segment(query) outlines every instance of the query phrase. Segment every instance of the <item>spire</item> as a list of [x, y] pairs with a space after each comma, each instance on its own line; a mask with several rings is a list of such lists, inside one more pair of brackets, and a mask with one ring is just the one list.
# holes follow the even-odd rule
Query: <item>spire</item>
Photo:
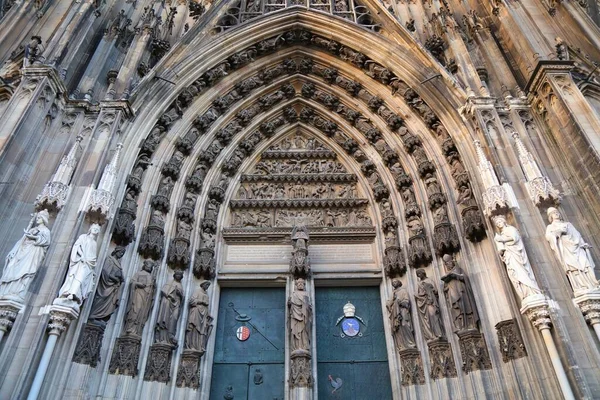
[[42, 191], [36, 199], [35, 206], [37, 210], [46, 209], [52, 212], [59, 212], [66, 202], [69, 191], [69, 185], [77, 163], [77, 154], [84, 136], [78, 135], [75, 142], [66, 156], [63, 157], [55, 173], [52, 178], [44, 187]]
[[560, 201], [560, 194], [558, 190], [554, 188], [550, 180], [543, 174], [533, 156], [527, 149], [517, 132], [513, 132], [512, 136], [514, 139], [517, 150], [519, 162], [524, 173], [526, 180], [525, 185], [531, 199], [536, 206], [542, 206], [557, 205]]
[[474, 143], [477, 156], [479, 161], [478, 166], [479, 171], [485, 190], [482, 195], [484, 204], [484, 214], [488, 216], [492, 216], [505, 213], [508, 210], [510, 202], [510, 197], [509, 192], [512, 193], [511, 187], [507, 184], [501, 186], [492, 165], [488, 160], [486, 156], [479, 140], [475, 140]]
[[114, 201], [114, 188], [116, 183], [117, 171], [119, 163], [121, 150], [123, 146], [122, 143], [118, 143], [114, 154], [110, 162], [106, 165], [99, 183], [97, 189], [92, 191], [87, 209], [89, 218], [102, 223], [109, 218], [109, 213]]

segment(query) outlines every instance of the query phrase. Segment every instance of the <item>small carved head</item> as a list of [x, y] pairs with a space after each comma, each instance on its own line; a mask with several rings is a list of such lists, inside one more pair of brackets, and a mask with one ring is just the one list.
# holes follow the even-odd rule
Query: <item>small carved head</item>
[[142, 269], [147, 272], [150, 273], [152, 273], [154, 266], [154, 261], [150, 260], [144, 260], [143, 266]]
[[92, 235], [96, 236], [100, 233], [101, 229], [100, 225], [95, 223], [93, 224], [92, 224], [90, 228], [88, 233]]
[[43, 224], [43, 225], [47, 226], [49, 222], [49, 214], [47, 210], [45, 209], [37, 213], [35, 220], [36, 224], [39, 225]]
[[401, 281], [398, 279], [393, 279], [392, 282], [392, 286], [395, 290], [396, 289], [403, 286], [402, 281]]
[[122, 246], [118, 246], [112, 251], [111, 255], [118, 259], [121, 259], [123, 256], [126, 250], [126, 247]]
[[497, 228], [501, 229], [507, 226], [506, 217], [503, 216], [503, 215], [494, 216], [492, 220]]
[[442, 258], [443, 261], [447, 271], [448, 271], [452, 270], [455, 266], [455, 264], [454, 260], [452, 256], [448, 254], [445, 254]]
[[296, 280], [296, 289], [299, 290], [304, 290], [305, 288], [305, 280], [301, 278], [300, 278]]
[[424, 269], [417, 269], [416, 272], [417, 277], [421, 280], [425, 279], [427, 276], [427, 275]]
[[550, 223], [554, 222], [555, 220], [562, 221], [562, 218], [558, 209], [553, 207], [549, 207], [547, 211], [547, 213], [548, 219]]
[[205, 291], [210, 287], [211, 283], [210, 281], [206, 280], [200, 283], [200, 287]]
[[183, 272], [179, 270], [176, 270], [173, 275], [174, 280], [178, 282], [180, 282], [182, 280], [183, 276]]

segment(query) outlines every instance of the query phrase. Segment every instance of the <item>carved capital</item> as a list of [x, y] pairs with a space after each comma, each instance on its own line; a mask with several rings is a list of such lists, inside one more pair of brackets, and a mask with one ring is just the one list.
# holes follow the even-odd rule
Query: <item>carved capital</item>
[[419, 351], [416, 349], [407, 349], [400, 352], [402, 386], [421, 385], [425, 383], [425, 379], [422, 360]]
[[515, 359], [527, 356], [527, 352], [521, 336], [517, 322], [514, 318], [510, 320], [502, 321], [496, 324], [496, 328], [498, 337], [498, 340], [503, 360], [505, 363]]
[[23, 305], [14, 301], [10, 300], [0, 300], [0, 330], [7, 332], [11, 329], [16, 318]]
[[291, 355], [290, 378], [290, 387], [312, 387], [313, 383], [311, 364], [311, 355], [309, 351], [305, 350], [294, 350]]
[[79, 314], [78, 308], [73, 307], [69, 307], [65, 305], [53, 304], [50, 310], [50, 320], [48, 326], [49, 334], [60, 336], [68, 327], [72, 321], [78, 318]]
[[527, 297], [522, 300], [522, 306], [520, 312], [530, 320], [534, 327], [540, 330], [546, 329], [550, 329], [552, 323], [550, 315], [548, 300], [545, 296], [541, 294], [533, 295]]
[[573, 300], [575, 304], [579, 307], [583, 314], [587, 322], [591, 325], [600, 324], [600, 290], [593, 290], [588, 293], [578, 296]]

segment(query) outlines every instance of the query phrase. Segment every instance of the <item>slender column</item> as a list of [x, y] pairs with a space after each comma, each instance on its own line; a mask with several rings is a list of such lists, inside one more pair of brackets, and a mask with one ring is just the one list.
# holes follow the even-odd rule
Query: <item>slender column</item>
[[536, 295], [523, 299], [521, 313], [526, 316], [531, 321], [534, 326], [540, 330], [554, 369], [562, 392], [565, 400], [574, 400], [575, 398], [563, 366], [550, 330], [552, 322], [551, 322], [548, 302], [544, 295]]
[[28, 396], [26, 400], [36, 400], [38, 397], [50, 362], [59, 336], [66, 330], [72, 320], [76, 319], [80, 313], [72, 308], [60, 305], [52, 305], [50, 312], [50, 321], [48, 325], [49, 333], [48, 341], [46, 343], [43, 354], [37, 369], [35, 377]]

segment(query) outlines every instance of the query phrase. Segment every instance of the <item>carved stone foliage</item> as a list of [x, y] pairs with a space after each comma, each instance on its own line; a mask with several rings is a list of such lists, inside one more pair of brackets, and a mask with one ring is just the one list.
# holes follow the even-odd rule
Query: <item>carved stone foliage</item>
[[450, 343], [444, 340], [441, 340], [428, 343], [428, 345], [431, 363], [431, 368], [430, 375], [432, 379], [439, 379], [443, 378], [456, 377], [457, 373]]
[[417, 385], [421, 385], [425, 383], [425, 378], [422, 360], [419, 351], [416, 349], [408, 349], [400, 352], [401, 368], [401, 381], [403, 386]]
[[104, 327], [93, 323], [85, 324], [79, 337], [76, 349], [73, 358], [73, 362], [89, 365], [95, 368], [100, 360], [100, 353], [104, 332]]
[[495, 325], [497, 331], [498, 339], [503, 361], [506, 363], [512, 360], [527, 356], [527, 352], [521, 336], [517, 321], [514, 319], [499, 322]]
[[109, 373], [124, 375], [135, 377], [138, 373], [138, 364], [141, 345], [141, 337], [124, 336], [117, 338], [109, 366]]
[[463, 371], [468, 374], [469, 373], [478, 370], [486, 370], [492, 368], [491, 361], [488, 352], [484, 336], [478, 330], [471, 330], [464, 332], [458, 333], [461, 353], [461, 357], [463, 361]]
[[150, 347], [150, 352], [148, 356], [144, 378], [145, 381], [154, 381], [166, 383], [170, 382], [170, 375], [172, 354], [174, 347], [168, 344], [157, 343]]

